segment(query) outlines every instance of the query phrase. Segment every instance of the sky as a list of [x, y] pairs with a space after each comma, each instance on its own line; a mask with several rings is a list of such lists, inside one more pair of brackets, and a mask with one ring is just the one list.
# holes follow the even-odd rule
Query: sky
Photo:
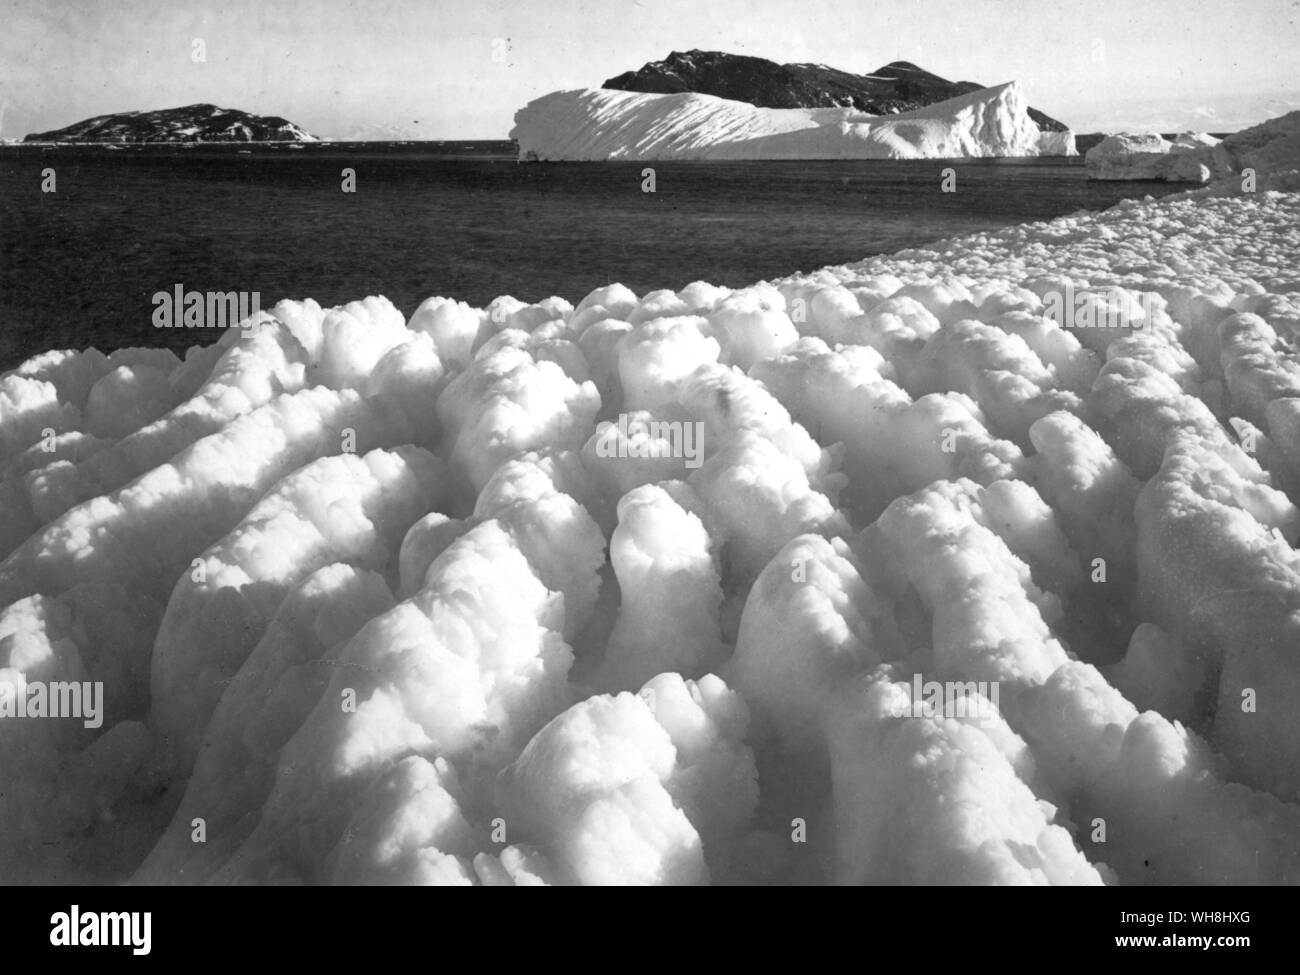
[[1018, 79], [1032, 104], [1077, 131], [1232, 131], [1300, 107], [1300, 0], [692, 0], [186, 0], [0, 0], [0, 137], [17, 138], [107, 113], [205, 102], [285, 118], [324, 138], [505, 139], [516, 109], [551, 90], [599, 86], [605, 79], [682, 49], [718, 50], [788, 62], [816, 62], [863, 74], [894, 60], [908, 60], [943, 77], [990, 85]]

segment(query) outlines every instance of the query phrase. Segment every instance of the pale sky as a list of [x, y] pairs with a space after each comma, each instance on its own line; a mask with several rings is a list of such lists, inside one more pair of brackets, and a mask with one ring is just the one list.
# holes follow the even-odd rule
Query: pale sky
[[[100, 114], [204, 102], [287, 118], [323, 138], [505, 138], [517, 107], [551, 90], [597, 86], [608, 77], [689, 48], [755, 55], [782, 62], [811, 61], [863, 74], [893, 60], [908, 60], [944, 77], [990, 85], [1019, 79], [1031, 103], [1079, 131], [1231, 131], [1300, 107], [1300, 0], [698, 0], [221, 0], [0, 0], [0, 136], [12, 139]], [[206, 61], [194, 61], [195, 39], [202, 39]]]

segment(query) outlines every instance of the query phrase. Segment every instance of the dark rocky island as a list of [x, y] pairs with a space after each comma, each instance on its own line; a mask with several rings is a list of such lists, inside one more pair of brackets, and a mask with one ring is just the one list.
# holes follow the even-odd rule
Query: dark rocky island
[[[886, 115], [912, 111], [987, 87], [971, 81], [951, 82], [905, 61], [895, 61], [867, 75], [857, 75], [818, 64], [781, 64], [761, 58], [706, 51], [672, 52], [666, 60], [648, 63], [636, 71], [626, 72], [604, 82], [602, 88], [661, 94], [695, 92], [771, 108], [851, 107], [870, 115]], [[1068, 126], [1031, 107], [1027, 112], [1043, 131], [1065, 132]]]
[[234, 109], [227, 109], [205, 103], [176, 108], [148, 111], [134, 111], [97, 116], [57, 130], [26, 135], [24, 142], [55, 143], [189, 143], [212, 142], [316, 142], [317, 138], [284, 118], [273, 116], [260, 116]]

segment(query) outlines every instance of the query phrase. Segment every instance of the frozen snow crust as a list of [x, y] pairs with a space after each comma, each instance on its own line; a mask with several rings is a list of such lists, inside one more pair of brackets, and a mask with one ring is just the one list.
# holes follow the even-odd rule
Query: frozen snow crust
[[[73, 719], [0, 718], [0, 879], [174, 883], [651, 884], [744, 883], [1298, 883], [1300, 875], [1300, 264], [1300, 195], [1272, 193], [1145, 202], [961, 239], [733, 291], [701, 283], [640, 296], [611, 284], [579, 302], [495, 300], [486, 310], [432, 297], [407, 319], [382, 297], [331, 309], [289, 300], [181, 362], [165, 351], [48, 352], [0, 379], [4, 563], [0, 563], [0, 680], [104, 682], [105, 713], [98, 729]], [[915, 713], [912, 679], [978, 685], [984, 706], [976, 714]], [[650, 449], [698, 422], [699, 463]], [[1137, 310], [1124, 328], [1093, 324], [1114, 304]]]
[[521, 160], [811, 159], [866, 158], [891, 159], [1076, 155], [1073, 133], [1042, 131], [1028, 114], [1028, 104], [1018, 83], [1012, 82], [969, 93], [909, 112], [875, 117], [852, 108], [769, 108], [698, 93], [656, 94], [605, 89], [586, 89], [555, 92], [534, 100], [517, 112], [510, 137], [518, 142]]

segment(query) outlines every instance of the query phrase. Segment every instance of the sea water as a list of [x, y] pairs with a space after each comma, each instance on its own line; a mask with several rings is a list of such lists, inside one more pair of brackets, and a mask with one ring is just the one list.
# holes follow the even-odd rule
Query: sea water
[[504, 293], [529, 302], [557, 294], [575, 303], [591, 289], [619, 280], [637, 292], [680, 287], [696, 279], [733, 287], [967, 233], [1109, 206], [1126, 197], [1181, 191], [1175, 184], [1089, 182], [1079, 157], [1005, 160], [518, 163], [509, 143], [423, 142], [165, 146], [12, 146], [0, 148], [0, 371], [50, 348], [166, 346], [178, 351], [217, 340], [202, 330], [156, 328], [154, 296], [163, 291], [258, 294], [265, 309], [281, 298], [313, 297], [325, 306], [382, 293], [408, 315], [428, 296], [443, 295], [482, 305]]

